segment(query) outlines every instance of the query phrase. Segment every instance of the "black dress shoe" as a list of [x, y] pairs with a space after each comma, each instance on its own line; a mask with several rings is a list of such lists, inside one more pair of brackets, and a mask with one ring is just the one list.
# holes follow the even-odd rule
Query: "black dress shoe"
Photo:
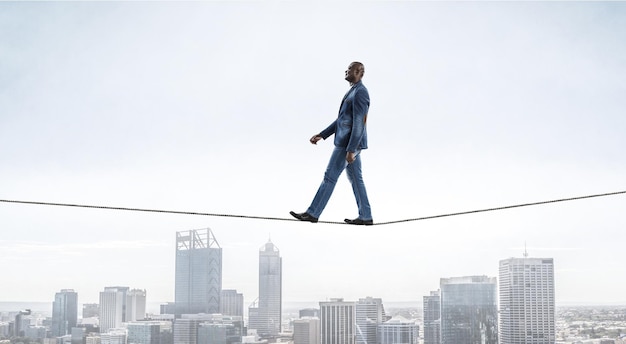
[[365, 220], [357, 218], [358, 219], [350, 220], [352, 219], [347, 219], [343, 220], [348, 224], [357, 225], [373, 225], [373, 221], [372, 219], [368, 220]]
[[296, 213], [292, 211], [290, 211], [290, 214], [297, 219], [301, 221], [306, 221], [314, 223], [316, 223], [318, 222], [318, 218], [316, 218], [309, 214], [305, 212], [303, 213]]

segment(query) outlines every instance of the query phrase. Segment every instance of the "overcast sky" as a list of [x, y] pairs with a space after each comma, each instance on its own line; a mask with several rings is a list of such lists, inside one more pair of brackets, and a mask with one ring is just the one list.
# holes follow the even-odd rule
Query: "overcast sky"
[[[0, 199], [25, 200], [281, 217], [289, 217], [289, 210], [305, 212], [322, 178], [333, 140], [311, 145], [307, 140], [334, 120], [342, 97], [349, 86], [343, 78], [346, 67], [354, 59], [365, 63], [365, 83], [372, 97], [368, 123], [369, 149], [362, 153], [364, 177], [372, 205], [374, 220], [380, 222], [584, 195], [626, 190], [626, 2], [261, 2], [0, 2]], [[626, 195], [571, 202], [383, 226], [364, 227], [83, 209], [0, 203], [0, 301], [52, 301], [59, 289], [75, 288], [81, 302], [96, 302], [104, 286], [121, 285], [148, 290], [148, 302], [174, 301], [175, 231], [211, 227], [223, 251], [223, 288], [241, 291], [249, 305], [258, 295], [258, 249], [271, 237], [283, 257], [283, 301], [321, 301], [333, 297], [381, 297], [385, 301], [419, 301], [445, 277], [484, 275], [497, 277], [499, 260], [523, 255], [525, 242], [530, 256], [555, 258], [557, 303], [624, 303]], [[321, 220], [337, 221], [358, 216], [348, 179], [343, 175]]]

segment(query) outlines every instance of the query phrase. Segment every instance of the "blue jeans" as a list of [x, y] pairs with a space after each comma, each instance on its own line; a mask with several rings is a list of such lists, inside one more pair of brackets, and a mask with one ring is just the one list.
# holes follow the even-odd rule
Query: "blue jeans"
[[330, 198], [334, 189], [338, 179], [345, 168], [347, 175], [352, 187], [358, 208], [359, 214], [359, 219], [368, 220], [372, 219], [371, 209], [362, 176], [360, 151], [356, 152], [356, 160], [350, 164], [346, 162], [346, 147], [335, 147], [330, 158], [323, 180], [310, 206], [307, 211], [307, 213], [317, 218], [319, 218]]

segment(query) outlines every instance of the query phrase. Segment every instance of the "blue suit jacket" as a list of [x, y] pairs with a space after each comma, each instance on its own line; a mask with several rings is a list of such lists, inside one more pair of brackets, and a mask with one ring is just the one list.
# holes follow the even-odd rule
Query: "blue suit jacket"
[[339, 112], [338, 118], [319, 134], [319, 135], [326, 139], [335, 133], [334, 145], [337, 147], [345, 147], [347, 152], [356, 152], [362, 149], [367, 149], [367, 138], [366, 123], [370, 102], [368, 90], [360, 80], [358, 83], [354, 84], [346, 94], [341, 104]]

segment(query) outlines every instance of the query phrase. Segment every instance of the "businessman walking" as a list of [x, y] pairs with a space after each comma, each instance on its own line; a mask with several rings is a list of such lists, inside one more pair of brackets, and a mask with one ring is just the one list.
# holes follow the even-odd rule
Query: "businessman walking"
[[366, 121], [370, 102], [368, 90], [362, 82], [364, 71], [364, 65], [359, 62], [352, 62], [345, 72], [345, 80], [349, 82], [351, 86], [341, 103], [337, 119], [319, 133], [310, 138], [310, 143], [315, 144], [322, 139], [326, 139], [334, 134], [334, 149], [332, 153], [321, 184], [309, 208], [303, 213], [289, 212], [298, 220], [316, 223], [321, 215], [331, 196], [339, 177], [345, 169], [349, 180], [351, 184], [358, 208], [359, 216], [355, 219], [344, 219], [346, 223], [356, 225], [373, 225], [372, 213], [362, 175], [361, 151], [367, 148], [367, 140]]

